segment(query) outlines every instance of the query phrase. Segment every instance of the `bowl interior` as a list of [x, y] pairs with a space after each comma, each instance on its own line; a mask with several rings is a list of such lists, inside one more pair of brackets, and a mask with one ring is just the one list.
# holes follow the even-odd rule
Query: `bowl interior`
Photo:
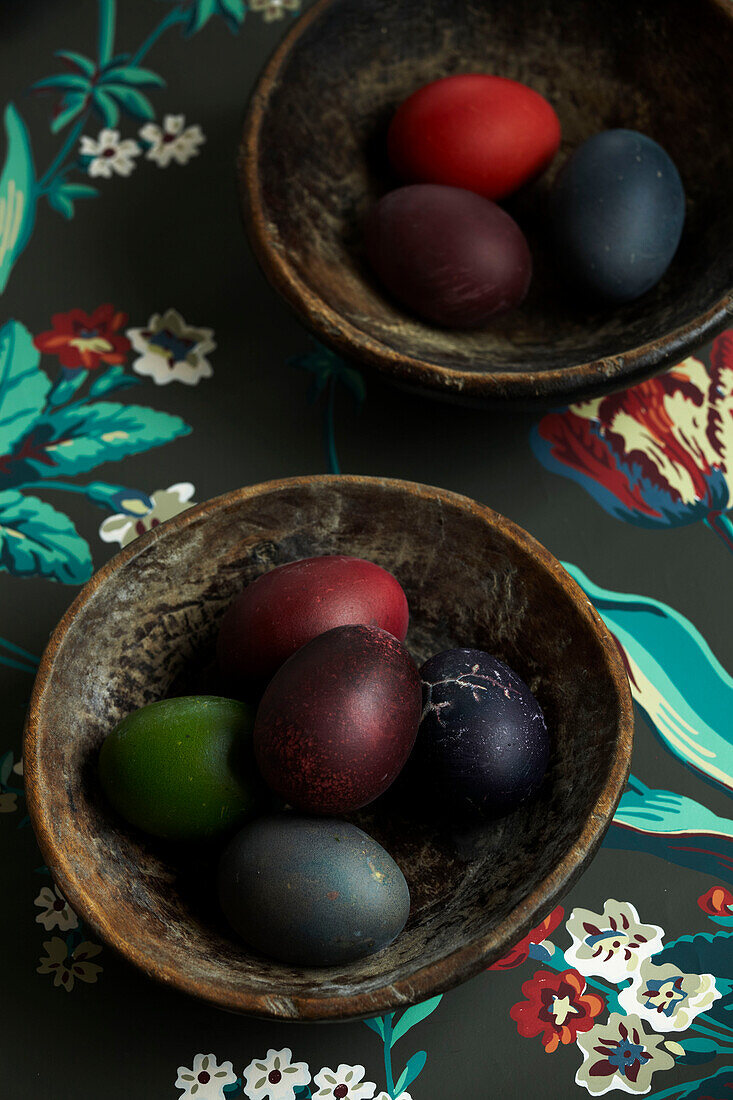
[[[240, 491], [192, 510], [130, 547], [91, 581], [56, 634], [33, 696], [25, 751], [31, 812], [46, 859], [70, 899], [97, 931], [150, 973], [226, 1007], [286, 1017], [323, 1018], [374, 1013], [447, 987], [498, 957], [551, 907], [599, 843], [625, 782], [630, 751], [631, 714], [624, 672], [610, 639], [584, 597], [551, 556], [519, 529], [463, 497], [395, 482], [325, 477]], [[394, 944], [376, 955], [343, 968], [304, 971], [255, 956], [229, 931], [216, 907], [211, 852], [179, 852], [127, 828], [104, 803], [96, 778], [97, 753], [106, 734], [127, 712], [170, 693], [183, 680], [189, 692], [197, 689], [196, 677], [212, 656], [217, 624], [229, 600], [246, 582], [273, 566], [305, 556], [335, 552], [364, 556], [394, 571], [407, 593], [412, 615], [408, 644], [417, 662], [451, 645], [478, 646], [496, 653], [524, 676], [544, 709], [553, 744], [550, 770], [537, 799], [502, 821], [471, 828], [435, 826], [431, 810], [412, 818], [396, 790], [353, 818], [384, 844], [402, 867], [411, 889], [412, 907], [407, 928]]]
[[[730, 108], [733, 97], [733, 7], [725, 0], [523, 0], [464, 3], [447, 0], [325, 0], [277, 62], [274, 86], [263, 91], [262, 112], [247, 184], [262, 212], [265, 264], [290, 299], [328, 339], [348, 325], [350, 350], [373, 355], [375, 347], [387, 352], [380, 365], [390, 370], [389, 352], [461, 372], [542, 372], [616, 356], [606, 373], [623, 370], [623, 352], [645, 346], [649, 363], [663, 355], [653, 344], [720, 306], [733, 283], [733, 212], [729, 183], [733, 173]], [[494, 73], [523, 81], [547, 97], [557, 110], [563, 129], [562, 148], [549, 172], [505, 204], [527, 234], [536, 269], [528, 299], [519, 310], [495, 319], [485, 331], [458, 333], [418, 322], [383, 295], [362, 260], [363, 215], [376, 198], [399, 182], [392, 177], [384, 151], [386, 129], [395, 108], [414, 89], [439, 77], [462, 72]], [[687, 219], [679, 250], [661, 284], [635, 302], [620, 307], [590, 304], [559, 276], [546, 236], [545, 207], [548, 186], [571, 151], [593, 133], [616, 126], [640, 130], [660, 142], [677, 164], [687, 193]], [[679, 340], [666, 356], [682, 350]]]

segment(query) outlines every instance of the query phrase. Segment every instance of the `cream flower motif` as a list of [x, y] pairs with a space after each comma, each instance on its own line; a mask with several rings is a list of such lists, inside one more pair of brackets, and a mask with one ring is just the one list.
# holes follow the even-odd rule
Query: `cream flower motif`
[[335, 1071], [326, 1066], [314, 1077], [314, 1085], [319, 1086], [318, 1091], [312, 1093], [313, 1100], [355, 1100], [372, 1100], [376, 1091], [376, 1084], [369, 1081], [363, 1081], [365, 1070], [361, 1065], [353, 1066], [340, 1064]]
[[585, 976], [600, 975], [615, 984], [629, 978], [639, 967], [640, 963], [660, 950], [664, 933], [663, 929], [657, 926], [641, 924], [633, 904], [609, 899], [605, 903], [602, 915], [579, 908], [573, 910], [565, 925], [574, 942], [565, 952], [567, 963]]
[[269, 1049], [265, 1057], [253, 1060], [243, 1072], [244, 1082], [244, 1093], [248, 1100], [294, 1100], [296, 1088], [310, 1083], [311, 1075], [307, 1064], [303, 1062], [292, 1062], [292, 1051], [288, 1047], [281, 1050]]
[[576, 1074], [575, 1083], [585, 1088], [592, 1096], [600, 1096], [614, 1089], [636, 1094], [644, 1094], [650, 1090], [652, 1077], [656, 1071], [670, 1069], [675, 1065], [675, 1059], [663, 1048], [664, 1038], [657, 1034], [645, 1032], [641, 1021], [637, 1015], [622, 1016], [618, 1013], [611, 1013], [607, 1022], [577, 1036], [576, 1042], [585, 1059]]
[[76, 979], [87, 983], [95, 983], [102, 967], [97, 964], [87, 961], [100, 953], [102, 949], [99, 945], [86, 941], [82, 942], [69, 954], [66, 942], [57, 936], [42, 944], [47, 954], [41, 958], [37, 972], [41, 974], [54, 974], [54, 987], [62, 986], [67, 992], [72, 990]]
[[23, 777], [24, 773], [23, 761], [21, 757], [13, 766], [12, 771], [19, 776]]
[[82, 136], [80, 144], [80, 154], [92, 158], [87, 167], [88, 175], [95, 177], [111, 178], [115, 174], [128, 177], [135, 166], [135, 157], [139, 156], [142, 150], [136, 141], [129, 139], [121, 140], [120, 131], [109, 129], [102, 129], [96, 141], [88, 136]]
[[166, 115], [163, 120], [163, 127], [151, 122], [140, 128], [139, 135], [149, 146], [145, 154], [146, 159], [154, 161], [159, 167], [167, 167], [174, 159], [179, 165], [184, 165], [199, 153], [199, 148], [206, 140], [200, 126], [196, 125], [185, 127], [185, 117], [181, 115]]
[[270, 22], [281, 19], [285, 16], [286, 12], [297, 12], [300, 8], [300, 0], [250, 0], [249, 8], [253, 11], [261, 13], [265, 22]]
[[183, 1090], [180, 1097], [194, 1097], [198, 1100], [223, 1100], [225, 1086], [236, 1083], [237, 1077], [229, 1060], [218, 1065], [216, 1057], [212, 1054], [204, 1055], [198, 1054], [194, 1057], [192, 1070], [185, 1067], [179, 1067], [175, 1086]]
[[686, 1030], [697, 1016], [723, 995], [717, 989], [714, 976], [710, 974], [685, 974], [672, 964], [656, 965], [649, 960], [645, 960], [634, 978], [632, 985], [622, 990], [617, 999], [626, 1013], [634, 1013], [651, 1023], [657, 1031], [664, 1032]]
[[195, 490], [191, 483], [177, 483], [164, 490], [157, 490], [151, 494], [152, 508], [147, 509], [141, 500], [129, 500], [130, 511], [109, 516], [100, 526], [99, 533], [102, 540], [109, 543], [116, 542], [124, 547], [146, 532], [184, 511], [192, 505], [191, 498]]
[[0, 793], [0, 814], [5, 813], [11, 813], [17, 811], [17, 794], [13, 792]]
[[36, 922], [42, 924], [47, 931], [58, 928], [63, 932], [78, 928], [78, 920], [76, 914], [55, 885], [52, 890], [49, 886], [43, 887], [34, 901], [34, 905], [38, 906], [42, 911], [36, 915]]
[[195, 385], [203, 378], [212, 377], [213, 370], [205, 354], [216, 349], [213, 330], [206, 328], [196, 328], [187, 324], [175, 309], [170, 308], [163, 314], [153, 314], [146, 327], [128, 329], [127, 334], [133, 347], [140, 355], [132, 364], [134, 372], [151, 377], [157, 385], [164, 385], [176, 380], [188, 385]]

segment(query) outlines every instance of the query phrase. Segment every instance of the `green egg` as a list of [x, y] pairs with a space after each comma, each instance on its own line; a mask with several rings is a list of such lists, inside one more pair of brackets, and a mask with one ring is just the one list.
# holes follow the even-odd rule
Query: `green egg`
[[137, 710], [122, 720], [103, 742], [99, 760], [99, 774], [104, 793], [117, 811], [130, 823], [151, 834], [170, 840], [189, 840], [212, 837], [245, 822], [260, 810], [266, 799], [253, 756], [252, 737], [255, 709], [238, 701], [212, 696], [194, 696], [161, 700]]

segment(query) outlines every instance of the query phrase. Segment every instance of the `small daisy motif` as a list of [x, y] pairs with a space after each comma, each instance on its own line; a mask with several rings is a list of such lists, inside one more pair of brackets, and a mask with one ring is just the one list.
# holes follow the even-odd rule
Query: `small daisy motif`
[[96, 140], [88, 136], [82, 136], [80, 144], [80, 155], [90, 159], [87, 165], [87, 173], [93, 177], [111, 178], [115, 174], [126, 177], [130, 175], [135, 165], [135, 160], [142, 152], [140, 145], [132, 139], [121, 139], [120, 131], [106, 128], [101, 130]]
[[200, 147], [206, 139], [199, 125], [185, 126], [185, 115], [165, 115], [162, 127], [152, 122], [148, 123], [140, 129], [139, 134], [148, 147], [145, 153], [145, 158], [152, 161], [160, 167], [167, 167], [173, 161], [180, 165], [184, 165], [199, 153]]
[[368, 1100], [372, 1100], [376, 1092], [376, 1085], [372, 1082], [363, 1080], [365, 1072], [365, 1067], [340, 1064], [335, 1071], [326, 1066], [314, 1077], [314, 1084], [319, 1090], [312, 1093], [313, 1100]]
[[74, 987], [75, 981], [81, 981], [88, 984], [95, 983], [102, 967], [95, 963], [88, 961], [102, 952], [101, 946], [85, 941], [70, 951], [66, 941], [56, 936], [42, 944], [46, 954], [39, 959], [38, 974], [54, 974], [54, 987], [62, 987], [69, 993]]
[[244, 1095], [250, 1100], [294, 1100], [296, 1088], [309, 1084], [311, 1076], [307, 1063], [301, 1062], [292, 1062], [292, 1051], [288, 1047], [280, 1050], [269, 1049], [266, 1056], [254, 1059], [243, 1072], [244, 1084]]
[[250, 9], [261, 14], [265, 22], [270, 22], [282, 19], [288, 13], [296, 13], [300, 8], [300, 0], [250, 0]]
[[175, 1086], [182, 1090], [181, 1097], [194, 1097], [198, 1100], [223, 1100], [225, 1087], [237, 1081], [237, 1076], [230, 1061], [226, 1061], [219, 1064], [214, 1054], [198, 1054], [193, 1058], [193, 1068], [179, 1067]]
[[146, 507], [143, 501], [132, 498], [123, 503], [127, 505], [127, 511], [109, 516], [100, 526], [99, 535], [103, 542], [117, 543], [122, 547], [126, 546], [141, 535], [158, 526], [166, 520], [184, 511], [193, 504], [192, 497], [195, 491], [192, 483], [177, 483], [164, 490], [157, 490], [151, 494], [151, 507]]
[[133, 348], [140, 355], [132, 363], [133, 370], [138, 374], [151, 377], [157, 385], [166, 385], [174, 381], [189, 385], [196, 385], [201, 379], [211, 377], [214, 372], [206, 354], [216, 349], [213, 330], [187, 324], [177, 310], [170, 308], [162, 314], [153, 314], [146, 326], [126, 330]]
[[47, 931], [57, 928], [64, 932], [78, 928], [78, 917], [55, 885], [52, 890], [49, 886], [43, 887], [34, 901], [34, 905], [38, 906], [41, 911], [36, 916], [36, 922], [42, 924]]

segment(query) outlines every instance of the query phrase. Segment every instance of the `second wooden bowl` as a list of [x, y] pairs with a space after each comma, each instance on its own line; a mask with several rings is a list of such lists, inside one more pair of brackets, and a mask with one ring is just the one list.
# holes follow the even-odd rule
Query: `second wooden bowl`
[[[625, 386], [680, 360], [724, 326], [733, 311], [733, 234], [731, 108], [733, 101], [733, 3], [729, 0], [422, 0], [319, 0], [292, 30], [265, 69], [253, 96], [240, 151], [239, 172], [245, 219], [252, 246], [268, 279], [323, 342], [400, 384], [452, 399], [521, 403], [570, 400]], [[563, 145], [549, 173], [506, 204], [527, 234], [536, 267], [529, 295], [523, 306], [474, 333], [444, 330], [417, 320], [383, 294], [362, 259], [362, 225], [369, 206], [397, 183], [385, 160], [385, 132], [395, 109], [407, 95], [430, 80], [460, 72], [493, 73], [523, 81], [550, 99], [563, 127]], [[660, 285], [624, 307], [589, 306], [559, 275], [544, 223], [545, 198], [554, 175], [573, 149], [595, 132], [620, 127], [642, 131], [662, 144], [679, 168], [687, 194], [687, 219], [679, 250]]]
[[[43, 657], [29, 711], [24, 748], [28, 806], [45, 861], [73, 907], [98, 935], [151, 976], [223, 1008], [269, 1017], [306, 1020], [344, 1019], [380, 1014], [445, 990], [490, 965], [545, 916], [590, 860], [607, 829], [627, 778], [632, 740], [632, 710], [626, 674], [614, 642], [585, 596], [553, 557], [525, 532], [492, 511], [456, 494], [408, 483], [365, 478], [320, 477], [270, 483], [234, 492], [183, 513], [125, 548], [86, 585], [55, 632]], [[505, 819], [471, 829], [410, 816], [393, 791], [353, 818], [389, 850], [406, 874], [413, 900], [407, 928], [389, 948], [341, 968], [299, 969], [257, 956], [232, 934], [218, 910], [212, 872], [217, 860], [159, 844], [128, 827], [112, 812], [98, 789], [97, 760], [101, 741], [124, 715], [175, 690], [176, 682], [192, 692], [198, 672], [211, 658], [219, 620], [234, 593], [262, 572], [285, 561], [327, 553], [349, 553], [370, 559], [395, 572], [407, 593], [412, 617], [407, 642], [417, 661], [456, 644], [486, 648], [508, 662], [526, 679], [544, 709], [552, 743], [550, 770], [537, 798]]]

